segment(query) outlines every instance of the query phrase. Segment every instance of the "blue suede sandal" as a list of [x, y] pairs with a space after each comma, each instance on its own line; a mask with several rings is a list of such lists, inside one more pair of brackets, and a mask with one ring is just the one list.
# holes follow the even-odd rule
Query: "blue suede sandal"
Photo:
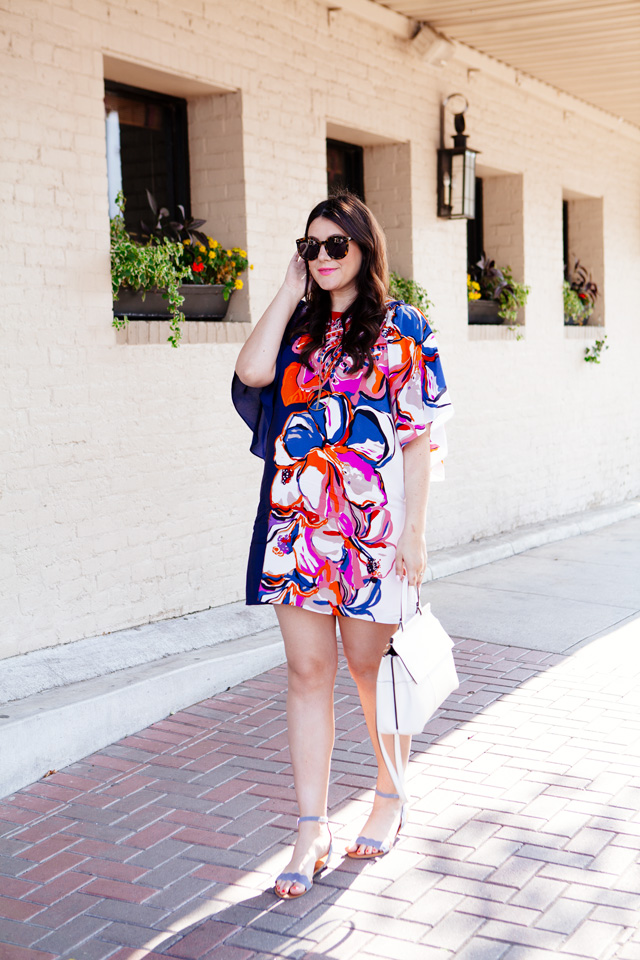
[[[376, 852], [368, 854], [359, 854], [356, 850], [352, 851], [346, 850], [347, 856], [353, 859], [373, 859], [386, 855], [395, 844], [400, 833], [405, 824], [406, 820], [408, 804], [403, 802], [400, 813], [400, 822], [394, 838], [391, 843], [369, 838], [362, 836], [357, 837], [355, 842], [358, 847], [361, 846], [376, 848]], [[375, 793], [379, 796], [390, 799], [399, 799], [399, 794], [385, 793], [376, 788]]]
[[[311, 880], [303, 874], [296, 872], [286, 872], [279, 875], [276, 879], [276, 884], [280, 881], [290, 881], [298, 884], [304, 887], [303, 891], [299, 893], [294, 893], [288, 892], [283, 894], [279, 892], [276, 885], [274, 885], [274, 891], [277, 896], [282, 899], [294, 899], [302, 896], [310, 890], [313, 884], [313, 879], [326, 868], [327, 864], [332, 852], [332, 839], [327, 853], [315, 862], [312, 878]], [[325, 816], [306, 816], [298, 818], [297, 825], [305, 821], [310, 821], [322, 823], [328, 823], [328, 818]]]

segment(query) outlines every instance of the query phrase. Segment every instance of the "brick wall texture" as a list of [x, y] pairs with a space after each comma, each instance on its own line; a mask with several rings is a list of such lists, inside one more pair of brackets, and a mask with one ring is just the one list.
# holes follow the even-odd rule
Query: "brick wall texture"
[[[112, 328], [103, 88], [107, 56], [111, 79], [138, 77], [138, 85], [188, 95], [193, 197], [220, 242], [247, 247], [254, 269], [231, 307], [231, 319], [256, 320], [275, 292], [310, 207], [326, 193], [325, 137], [343, 128], [364, 144], [371, 203], [390, 232], [392, 265], [427, 285], [457, 413], [451, 424], [448, 482], [433, 489], [427, 542], [432, 550], [640, 493], [637, 397], [633, 394], [640, 333], [637, 280], [640, 251], [640, 131], [485, 58], [480, 72], [469, 73], [464, 50], [445, 66], [426, 64], [399, 36], [343, 12], [329, 16], [320, 0], [171, 0], [4, 0], [0, 16], [2, 79], [0, 187], [2, 202], [2, 533], [0, 658], [240, 599], [261, 465], [248, 452], [248, 434], [230, 405], [229, 386], [238, 345], [227, 324], [217, 342], [187, 342], [176, 351], [164, 343], [125, 342]], [[437, 219], [435, 174], [440, 100], [456, 90], [468, 98], [467, 129], [487, 176], [504, 177], [505, 191], [491, 223], [500, 251], [510, 251], [533, 291], [525, 313], [525, 339], [470, 339], [466, 316], [466, 224]], [[610, 349], [600, 366], [582, 362], [586, 340], [566, 337], [562, 319], [562, 191], [574, 199], [595, 198], [594, 216], [583, 217], [575, 232], [597, 230], [584, 247], [603, 254], [597, 266]]]

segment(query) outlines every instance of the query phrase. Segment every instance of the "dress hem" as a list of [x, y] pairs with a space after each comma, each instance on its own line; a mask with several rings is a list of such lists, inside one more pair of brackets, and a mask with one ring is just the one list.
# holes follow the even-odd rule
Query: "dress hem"
[[343, 619], [356, 619], [387, 626], [397, 627], [400, 620], [390, 621], [384, 621], [376, 620], [370, 615], [343, 614], [336, 612], [332, 609], [327, 610], [313, 609], [307, 606], [288, 603], [280, 601], [269, 601], [251, 600], [247, 599], [245, 602], [247, 606], [284, 606], [293, 607], [324, 616], [332, 616]]

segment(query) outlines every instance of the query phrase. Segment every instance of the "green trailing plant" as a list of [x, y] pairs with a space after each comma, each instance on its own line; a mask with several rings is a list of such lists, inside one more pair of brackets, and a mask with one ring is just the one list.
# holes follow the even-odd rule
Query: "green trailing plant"
[[585, 268], [576, 259], [572, 272], [568, 271], [563, 282], [563, 295], [565, 323], [580, 325], [585, 325], [593, 312], [598, 294], [598, 288]]
[[568, 281], [564, 279], [563, 284], [563, 303], [565, 324], [585, 325], [589, 317], [593, 311], [593, 305], [583, 302], [579, 297], [577, 292], [572, 289]]
[[[168, 302], [170, 314], [170, 334], [167, 341], [176, 348], [182, 335], [180, 327], [185, 315], [179, 310], [185, 299], [178, 288], [182, 285], [223, 285], [223, 298], [227, 301], [233, 291], [242, 289], [243, 283], [239, 275], [248, 268], [247, 252], [238, 248], [228, 249], [198, 229], [207, 221], [187, 218], [183, 206], [178, 207], [179, 217], [171, 219], [167, 207], [159, 208], [152, 194], [147, 190], [148, 200], [155, 219], [153, 227], [141, 222], [141, 239], [127, 232], [124, 220], [125, 199], [120, 192], [116, 200], [119, 212], [111, 221], [111, 264], [113, 297], [116, 301], [121, 287], [142, 292], [143, 300], [146, 292], [158, 290]], [[127, 316], [113, 319], [113, 325], [121, 330], [128, 322]]]
[[516, 341], [520, 341], [524, 339], [524, 335], [522, 332], [523, 326], [518, 324], [508, 325], [507, 329], [511, 332], [515, 334]]
[[[127, 231], [124, 220], [125, 200], [121, 192], [116, 199], [119, 212], [110, 222], [110, 247], [113, 300], [117, 300], [121, 287], [136, 291], [142, 291], [143, 300], [147, 292], [158, 289], [169, 304], [171, 334], [167, 340], [176, 348], [181, 337], [180, 323], [185, 319], [180, 310], [184, 298], [179, 291], [179, 286], [189, 273], [191, 268], [182, 260], [182, 244], [163, 238], [162, 243], [142, 244], [134, 239]], [[120, 330], [128, 324], [128, 316], [113, 319], [113, 326]]]
[[416, 307], [428, 318], [430, 308], [434, 305], [429, 299], [426, 289], [415, 280], [403, 277], [395, 272], [391, 272], [389, 278], [389, 296], [393, 299], [400, 299], [407, 303]]
[[508, 324], [515, 325], [517, 317], [518, 309], [526, 304], [531, 287], [520, 283], [514, 279], [511, 267], [497, 268], [494, 260], [489, 259], [484, 251], [481, 258], [476, 264], [469, 266], [467, 278], [468, 299], [473, 300], [477, 299], [499, 301], [498, 316], [502, 317]]
[[585, 356], [584, 358], [585, 362], [590, 362], [599, 364], [601, 361], [601, 356], [604, 351], [609, 349], [608, 343], [606, 345], [607, 336], [605, 335], [602, 339], [596, 340], [592, 346], [585, 348]]

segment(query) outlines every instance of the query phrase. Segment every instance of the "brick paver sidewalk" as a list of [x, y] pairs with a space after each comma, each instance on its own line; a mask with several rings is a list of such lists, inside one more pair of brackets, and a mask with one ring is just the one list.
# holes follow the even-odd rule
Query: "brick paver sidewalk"
[[296, 815], [284, 724], [285, 670], [281, 667], [170, 717], [0, 801], [0, 960], [156, 960], [159, 956], [199, 960], [252, 960], [276, 956], [303, 958], [398, 958], [402, 960], [549, 960], [557, 956], [640, 960], [640, 731], [639, 660], [609, 636], [568, 657], [461, 640], [455, 650], [463, 685], [416, 743], [409, 777], [414, 801], [406, 830], [390, 856], [361, 864], [339, 856], [345, 845], [360, 831], [372, 799], [372, 756], [352, 683], [342, 663], [337, 689], [337, 732], [330, 799], [336, 851], [329, 869], [306, 897], [279, 902], [268, 888], [288, 857]]

